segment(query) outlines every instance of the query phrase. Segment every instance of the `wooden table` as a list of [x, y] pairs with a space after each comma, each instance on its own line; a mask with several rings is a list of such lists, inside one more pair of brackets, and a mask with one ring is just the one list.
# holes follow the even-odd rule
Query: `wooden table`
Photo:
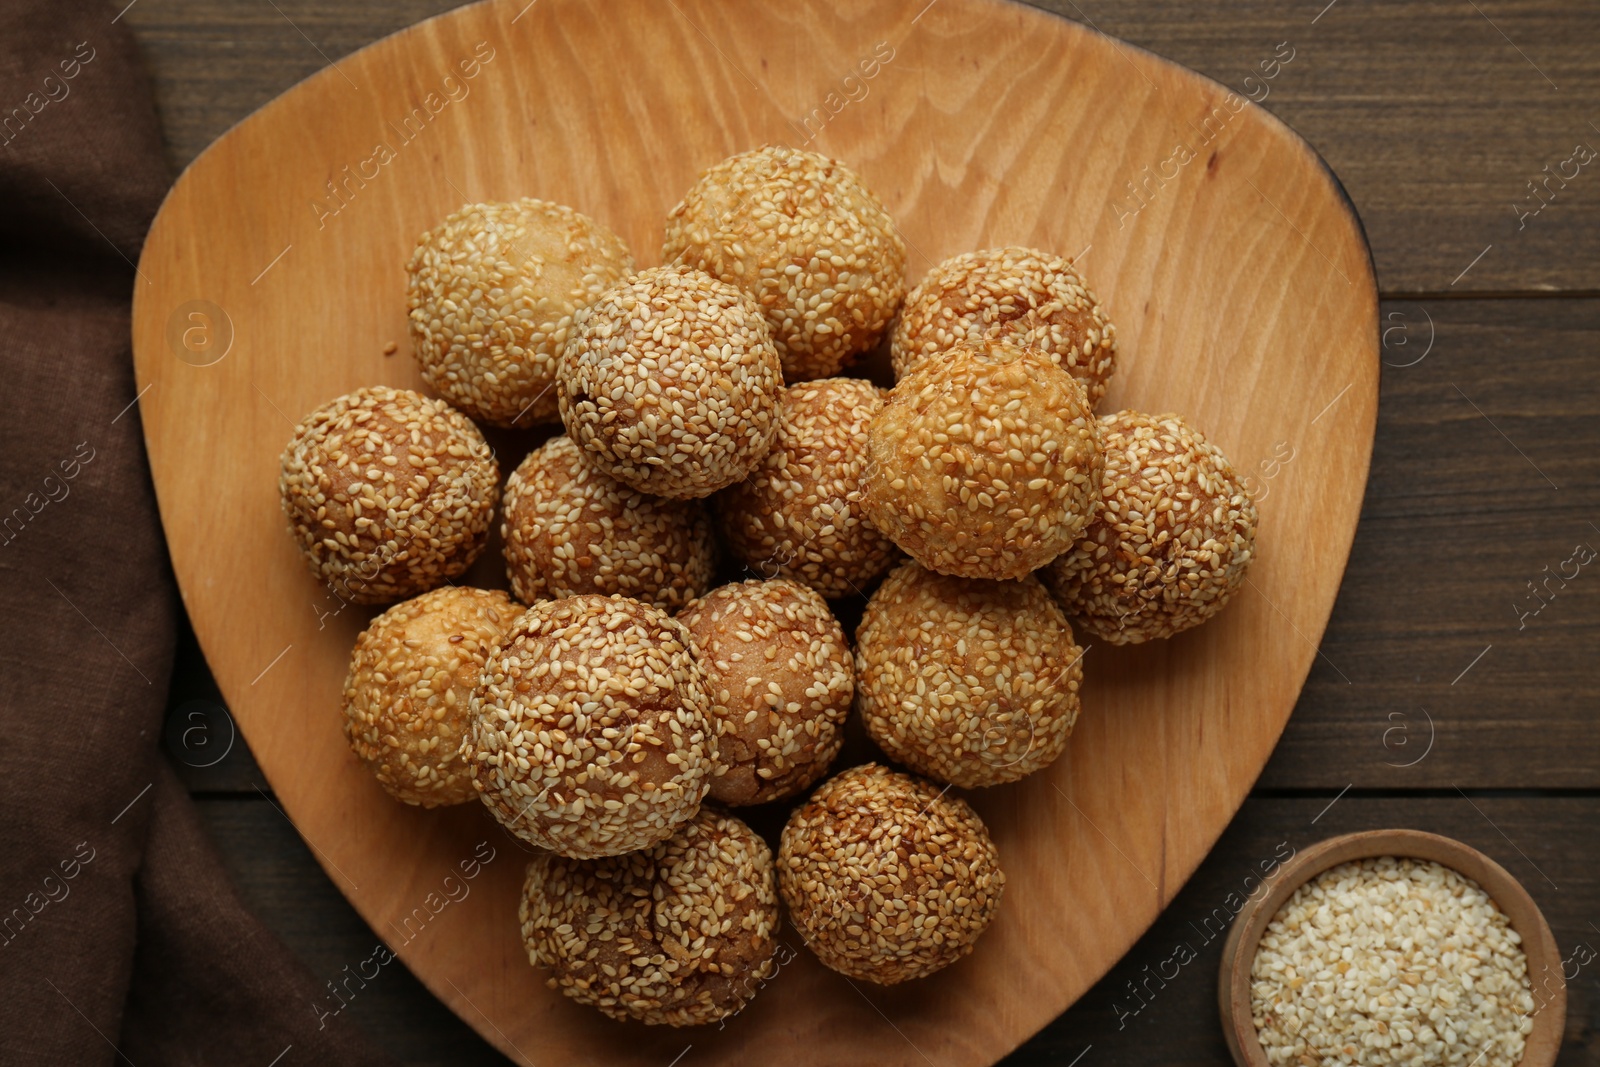
[[[1227, 1060], [1214, 1008], [1217, 959], [1231, 895], [1259, 861], [1348, 830], [1403, 825], [1449, 834], [1488, 852], [1530, 888], [1575, 967], [1563, 1064], [1600, 1064], [1600, 669], [1600, 578], [1579, 562], [1600, 553], [1600, 249], [1600, 8], [1577, 0], [1415, 2], [1239, 0], [1223, 5], [1057, 0], [1042, 5], [1209, 74], [1281, 116], [1323, 153], [1356, 204], [1369, 235], [1383, 299], [1384, 367], [1377, 442], [1362, 520], [1341, 594], [1293, 719], [1253, 794], [1205, 864], [1150, 931], [1096, 988], [1005, 1062], [1009, 1064], [1214, 1064]], [[151, 66], [175, 172], [231, 124], [329, 61], [452, 4], [447, 0], [279, 0], [272, 4], [144, 0], [125, 11]], [[322, 979], [369, 957], [378, 937], [354, 914], [275, 805], [242, 740], [217, 759], [232, 732], [216, 689], [190, 636], [175, 673], [166, 739], [247, 900]], [[363, 1027], [405, 1064], [505, 1063], [396, 964], [362, 990], [333, 1024]], [[1262, 63], [1292, 51], [1293, 58], [1266, 79]], [[1292, 458], [1260, 477], [1294, 477]]]

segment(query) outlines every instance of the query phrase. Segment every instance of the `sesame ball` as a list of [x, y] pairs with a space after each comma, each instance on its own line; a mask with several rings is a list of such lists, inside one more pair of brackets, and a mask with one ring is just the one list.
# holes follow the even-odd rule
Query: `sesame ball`
[[917, 778], [868, 763], [846, 771], [824, 783], [790, 817], [782, 833], [777, 866], [779, 890], [794, 925], [823, 964], [849, 977], [886, 985], [928, 976], [969, 954], [996, 913], [1006, 881], [994, 845], [984, 824], [966, 801]]
[[905, 245], [880, 201], [848, 166], [816, 153], [770, 146], [733, 156], [706, 171], [667, 218], [663, 258], [699, 268], [753, 295], [768, 320], [787, 380], [792, 382], [832, 376], [854, 355], [872, 349], [884, 334], [904, 293]]
[[751, 805], [795, 795], [821, 777], [842, 746], [841, 727], [850, 709], [854, 690], [854, 671], [844, 632], [819, 593], [790, 579], [727, 584], [692, 602], [677, 616], [690, 630], [697, 661], [706, 677], [718, 730], [718, 757], [709, 792], [713, 799], [731, 805]]
[[557, 378], [561, 417], [586, 461], [641, 492], [673, 498], [702, 498], [746, 476], [765, 454], [777, 429], [782, 372], [761, 312], [742, 292], [701, 272], [683, 267], [651, 268], [610, 289], [576, 315]]
[[868, 735], [892, 758], [929, 777], [965, 788], [985, 787], [1019, 779], [1052, 763], [1063, 751], [1079, 713], [1082, 655], [1063, 611], [1035, 576], [1007, 582], [941, 576], [908, 561], [894, 570], [870, 599], [857, 632], [858, 707]]
[[354, 752], [391, 796], [408, 804], [430, 807], [464, 803], [476, 795], [471, 772], [459, 749], [469, 722], [470, 699], [488, 655], [497, 647], [521, 610], [503, 591], [445, 586], [394, 606], [375, 618], [355, 643], [343, 696], [344, 728]]
[[872, 417], [883, 407], [882, 393], [875, 385], [860, 379], [834, 378], [791, 385], [784, 393], [779, 428], [770, 451], [747, 479], [718, 493], [714, 506], [723, 538], [730, 550], [759, 575], [794, 578], [832, 599], [860, 592], [887, 569], [899, 553], [892, 542], [865, 519], [863, 480], [868, 462], [867, 429]]
[[1102, 477], [1098, 428], [1081, 384], [1041, 353], [1004, 341], [962, 342], [944, 354], [924, 360], [896, 385], [869, 428], [865, 505], [867, 517], [919, 563], [941, 573], [974, 578], [1019, 579], [1069, 549], [1090, 517]]
[[1117, 644], [1133, 644], [1171, 636], [1202, 623], [1222, 609], [1244, 581], [1246, 569], [1252, 558], [1258, 515], [1251, 495], [1222, 452], [1176, 414], [1153, 415], [1126, 410], [1099, 419], [1106, 468], [1094, 518], [1077, 544], [1042, 572], [1046, 583], [1081, 630], [1097, 639]]
[[1092, 408], [1100, 404], [1115, 368], [1116, 338], [1114, 327], [1070, 260], [1028, 248], [1009, 247], [960, 254], [936, 266], [908, 295], [891, 334], [891, 363], [898, 379], [925, 356], [944, 351], [961, 341], [995, 338], [1039, 349], [1084, 385]]
[[738, 818], [705, 808], [668, 838], [645, 849], [605, 859], [581, 860], [545, 853], [529, 862], [519, 912], [523, 941], [533, 965], [551, 970], [548, 984], [580, 1003], [593, 1006], [614, 1019], [678, 1027], [716, 1022], [741, 1010], [775, 971], [775, 935], [780, 922], [771, 853], [766, 843]]
[[633, 271], [633, 258], [623, 241], [602, 224], [563, 205], [524, 197], [511, 203], [467, 204], [421, 237], [408, 266], [408, 305], [414, 353], [429, 386], [473, 418], [497, 426], [527, 426], [556, 420], [555, 370], [576, 310]]
[[280, 497], [293, 535], [313, 573], [343, 600], [360, 604], [388, 603], [432, 589], [463, 573], [484, 549], [498, 492], [498, 468], [485, 439], [469, 420], [444, 402], [410, 391], [375, 385], [340, 397], [302, 419], [281, 458]]
[[589, 593], [620, 593], [673, 612], [712, 587], [716, 559], [715, 542], [709, 515], [701, 503], [645, 496], [581, 461], [576, 443], [562, 434], [528, 455], [507, 482], [502, 510], [502, 534], [509, 577], [515, 595], [525, 603]]
[[649, 846], [666, 838], [696, 813], [706, 792], [717, 752], [711, 705], [702, 674], [691, 654], [687, 628], [658, 609], [621, 596], [584, 595], [535, 604], [513, 624], [506, 641], [487, 661], [472, 699], [473, 722], [466, 744], [478, 790], [498, 821], [526, 842], [575, 858], [610, 856]]

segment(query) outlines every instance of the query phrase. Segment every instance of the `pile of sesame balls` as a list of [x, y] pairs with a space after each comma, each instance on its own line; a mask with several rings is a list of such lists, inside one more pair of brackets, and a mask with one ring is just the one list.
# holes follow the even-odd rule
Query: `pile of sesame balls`
[[[358, 389], [305, 416], [281, 458], [280, 495], [291, 532], [315, 578], [347, 603], [389, 605], [357, 639], [342, 699], [353, 757], [392, 798], [423, 808], [477, 800], [532, 852], [519, 917], [527, 952], [555, 989], [614, 1018], [678, 1026], [725, 1020], [774, 978], [783, 917], [822, 963], [850, 978], [888, 985], [927, 976], [970, 954], [996, 913], [1006, 882], [990, 832], [960, 791], [1004, 787], [1058, 759], [1079, 716], [1084, 652], [1075, 634], [1120, 645], [1172, 637], [1219, 612], [1244, 580], [1258, 518], [1249, 492], [1221, 452], [1178, 415], [1096, 411], [1116, 367], [1116, 329], [1070, 259], [1023, 247], [971, 252], [938, 265], [906, 292], [906, 246], [880, 201], [848, 166], [814, 153], [767, 146], [710, 167], [666, 219], [663, 265], [638, 270], [624, 241], [592, 218], [545, 200], [466, 205], [421, 237], [407, 270], [411, 342], [430, 395], [380, 385]], [[458, 585], [487, 546], [497, 504], [508, 592]], [[876, 352], [894, 367], [893, 388], [841, 373]], [[540, 443], [526, 430], [559, 418], [562, 431]], [[499, 457], [525, 454], [502, 486]], [[852, 640], [840, 621], [861, 612]]]

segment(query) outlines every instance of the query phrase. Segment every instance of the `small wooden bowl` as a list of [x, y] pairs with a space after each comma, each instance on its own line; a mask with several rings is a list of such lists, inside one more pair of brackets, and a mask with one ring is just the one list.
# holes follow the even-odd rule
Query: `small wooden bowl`
[[1454, 839], [1420, 831], [1398, 829], [1359, 832], [1328, 839], [1296, 855], [1276, 872], [1238, 914], [1225, 941], [1220, 969], [1219, 1004], [1225, 1038], [1237, 1067], [1268, 1067], [1268, 1060], [1258, 1040], [1252, 1019], [1251, 970], [1258, 943], [1269, 922], [1299, 887], [1330, 868], [1349, 861], [1385, 856], [1408, 857], [1436, 862], [1474, 880], [1492, 898], [1521, 937], [1536, 1006], [1520, 1067], [1550, 1067], [1555, 1063], [1563, 1037], [1566, 1007], [1566, 987], [1559, 948], [1545, 919], [1531, 896], [1509, 872], [1484, 854]]

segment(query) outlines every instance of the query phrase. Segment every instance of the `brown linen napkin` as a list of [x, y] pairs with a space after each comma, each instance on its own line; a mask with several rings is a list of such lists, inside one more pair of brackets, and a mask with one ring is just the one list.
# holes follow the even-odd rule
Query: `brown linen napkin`
[[241, 904], [205, 835], [192, 804], [157, 748], [174, 642], [176, 603], [143, 450], [129, 339], [129, 306], [140, 242], [169, 182], [154, 107], [135, 47], [113, 8], [88, 0], [13, 0], [0, 6], [0, 507], [0, 919], [0, 1064], [63, 1065], [114, 1064], [380, 1064], [347, 1023], [319, 1021], [317, 983]]

